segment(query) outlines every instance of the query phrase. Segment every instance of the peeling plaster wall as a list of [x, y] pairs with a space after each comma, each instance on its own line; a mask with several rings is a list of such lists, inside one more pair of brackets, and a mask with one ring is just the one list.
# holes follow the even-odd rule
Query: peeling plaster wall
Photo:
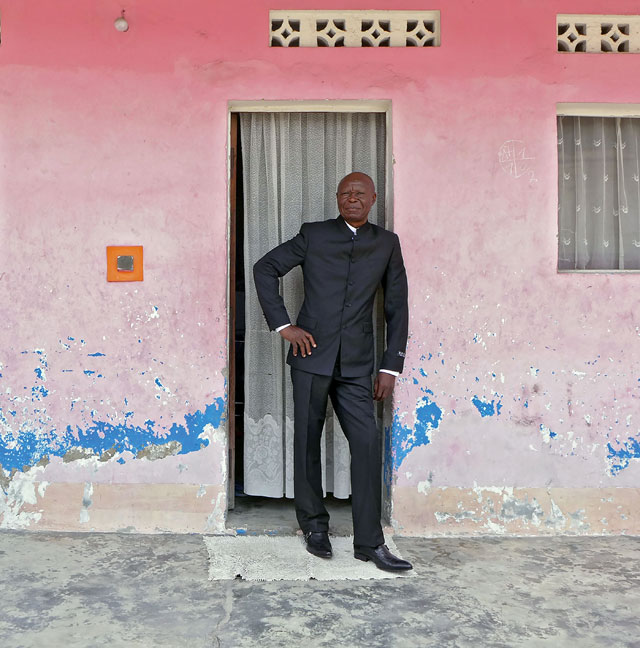
[[[411, 331], [405, 374], [399, 379], [386, 436], [387, 472], [393, 523], [401, 533], [640, 533], [637, 499], [640, 485], [640, 367], [637, 275], [557, 275], [556, 270], [556, 102], [576, 101], [640, 102], [636, 82], [640, 55], [559, 55], [555, 42], [556, 3], [497, 0], [484, 4], [467, 0], [428, 7], [442, 10], [442, 47], [430, 49], [268, 49], [268, 10], [279, 8], [261, 0], [241, 0], [229, 6], [195, 0], [182, 2], [132, 0], [125, 6], [130, 32], [120, 34], [112, 27], [123, 6], [113, 0], [96, 3], [23, 1], [1, 6], [0, 87], [0, 526], [16, 528], [174, 531], [217, 529], [224, 527], [226, 461], [227, 102], [231, 99], [392, 99], [394, 226], [402, 241], [410, 283]], [[145, 282], [106, 284], [105, 245], [145, 245]], [[520, 149], [527, 164], [515, 173], [499, 156], [512, 142]], [[562, 12], [600, 13], [602, 2], [565, 3]], [[303, 0], [295, 8], [343, 8], [343, 3]], [[621, 0], [611, 12], [637, 13], [634, 2]], [[349, 8], [390, 8], [357, 0]], [[423, 3], [410, 0], [401, 9], [425, 9]]]
[[[464, 3], [442, 23], [454, 31], [453, 20], [477, 19], [474, 29], [449, 35], [462, 52], [448, 80], [441, 79], [406, 122], [395, 113], [394, 139], [412, 133], [420, 145], [395, 156], [396, 229], [417, 253], [408, 260], [411, 291], [411, 333], [406, 370], [397, 387], [392, 427], [387, 431], [388, 453], [393, 464], [392, 484], [393, 523], [399, 532], [409, 534], [492, 533], [639, 533], [640, 439], [640, 323], [637, 274], [557, 274], [557, 157], [555, 115], [556, 102], [639, 102], [640, 95], [631, 80], [640, 69], [640, 57], [564, 56], [554, 51], [554, 3], [515, 3], [503, 15]], [[509, 142], [519, 147], [525, 159], [518, 173], [499, 159]], [[574, 4], [562, 12], [598, 13], [595, 3]], [[617, 3], [620, 14], [638, 12], [630, 3]]]
[[[3, 38], [0, 47], [0, 259], [0, 526], [8, 528], [161, 531], [200, 531], [223, 528], [226, 505], [226, 275], [225, 102], [213, 102], [204, 84], [192, 78], [191, 41], [208, 42], [189, 27], [169, 22], [169, 3], [127, 5], [131, 33], [119, 34], [112, 26], [122, 7], [113, 1], [80, 7], [69, 1], [57, 5], [31, 0], [2, 7]], [[140, 283], [107, 284], [105, 245], [144, 245], [146, 279]], [[166, 41], [175, 41], [171, 52], [163, 48]]]

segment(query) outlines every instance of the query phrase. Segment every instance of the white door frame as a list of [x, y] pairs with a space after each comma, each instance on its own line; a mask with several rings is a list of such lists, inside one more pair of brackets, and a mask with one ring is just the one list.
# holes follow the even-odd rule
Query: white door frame
[[[231, 113], [270, 112], [298, 112], [385, 113], [385, 143], [385, 202], [384, 225], [391, 230], [393, 226], [393, 158], [392, 137], [392, 100], [302, 100], [298, 101], [278, 100], [230, 100], [228, 104], [227, 119], [227, 307], [227, 323], [230, 317], [230, 293], [231, 288], [229, 278], [231, 274], [229, 247], [231, 231], [231, 210], [230, 193], [232, 168], [231, 149]], [[390, 408], [384, 407], [382, 420], [383, 432], [390, 424], [391, 419]], [[383, 496], [383, 517], [390, 515], [390, 502], [387, 494], [386, 502]], [[226, 452], [227, 475], [230, 474], [230, 452]], [[227, 366], [230, 366], [229, 360], [232, 350], [228, 342], [227, 347]], [[383, 456], [383, 465], [389, 458]], [[230, 425], [236, 423], [228, 420]], [[235, 378], [229, 375], [229, 380]]]

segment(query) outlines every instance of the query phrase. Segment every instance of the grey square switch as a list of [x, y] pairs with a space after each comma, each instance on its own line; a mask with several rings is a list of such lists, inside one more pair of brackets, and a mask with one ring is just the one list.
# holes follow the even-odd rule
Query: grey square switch
[[123, 255], [117, 257], [117, 270], [125, 272], [133, 272], [134, 268], [134, 257], [131, 255]]

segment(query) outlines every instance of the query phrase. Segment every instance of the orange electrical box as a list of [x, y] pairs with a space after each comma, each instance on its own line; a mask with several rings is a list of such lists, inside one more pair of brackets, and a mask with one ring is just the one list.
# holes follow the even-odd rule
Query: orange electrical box
[[143, 246], [107, 246], [107, 281], [112, 282], [122, 282], [143, 281]]

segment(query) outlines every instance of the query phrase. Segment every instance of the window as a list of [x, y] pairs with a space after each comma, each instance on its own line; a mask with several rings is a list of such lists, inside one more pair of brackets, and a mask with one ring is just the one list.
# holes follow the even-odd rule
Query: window
[[560, 110], [557, 120], [558, 140], [558, 270], [563, 271], [591, 270], [595, 271], [640, 270], [640, 118], [635, 111], [618, 107], [609, 108], [606, 113], [598, 114], [597, 106], [578, 105], [574, 110]]

